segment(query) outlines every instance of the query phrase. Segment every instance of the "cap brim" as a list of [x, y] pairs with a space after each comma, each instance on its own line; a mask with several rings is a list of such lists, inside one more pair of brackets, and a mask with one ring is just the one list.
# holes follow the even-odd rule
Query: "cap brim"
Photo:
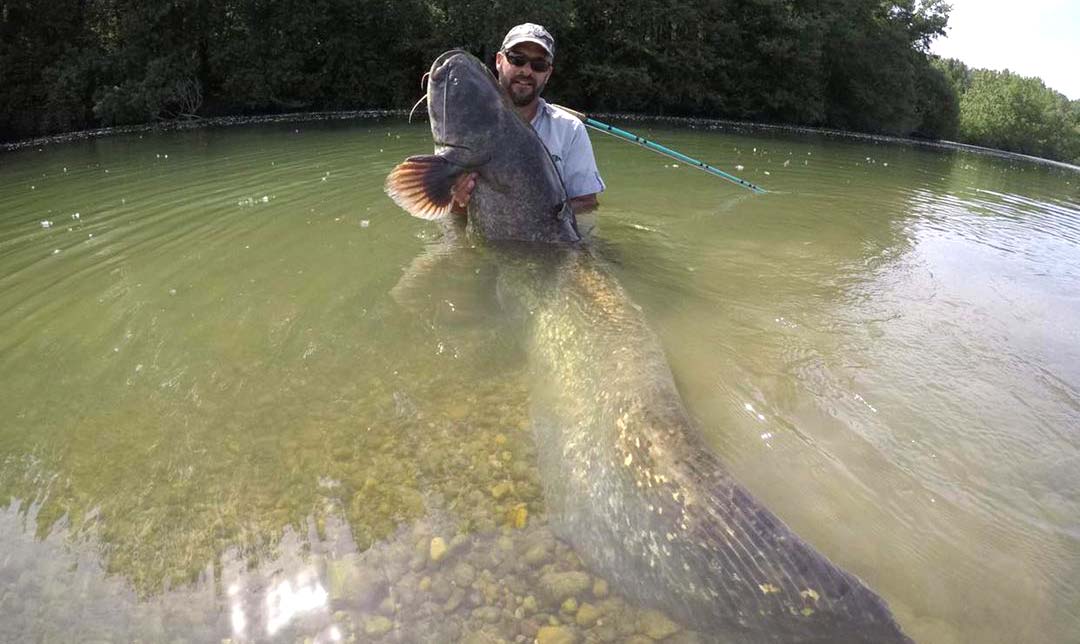
[[554, 59], [554, 54], [542, 40], [526, 36], [513, 39], [503, 45], [503, 50], [508, 50], [515, 46], [526, 42], [533, 43], [541, 47], [547, 54], [550, 58]]

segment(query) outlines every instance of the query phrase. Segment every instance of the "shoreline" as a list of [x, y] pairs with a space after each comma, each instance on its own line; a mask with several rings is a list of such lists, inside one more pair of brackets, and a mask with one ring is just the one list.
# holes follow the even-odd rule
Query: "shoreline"
[[[403, 109], [372, 109], [326, 112], [303, 112], [267, 115], [216, 117], [91, 129], [28, 139], [0, 144], [0, 152], [11, 152], [39, 146], [61, 144], [119, 135], [157, 131], [181, 131], [206, 128], [281, 123], [362, 119], [404, 116], [409, 113]], [[617, 113], [595, 113], [596, 117], [612, 121], [663, 123], [686, 127], [703, 127], [709, 129], [731, 128], [752, 131], [771, 131], [830, 136], [860, 140], [922, 146], [946, 150], [973, 152], [1001, 158], [1023, 160], [1080, 172], [1080, 165], [998, 149], [945, 140], [933, 140], [865, 133], [809, 126], [770, 124], [722, 119]]]

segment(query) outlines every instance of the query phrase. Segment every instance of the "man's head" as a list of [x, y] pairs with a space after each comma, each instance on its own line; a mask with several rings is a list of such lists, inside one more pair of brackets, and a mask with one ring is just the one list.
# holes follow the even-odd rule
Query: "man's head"
[[531, 104], [539, 97], [552, 73], [555, 46], [553, 37], [542, 26], [530, 23], [524, 23], [511, 29], [504, 39], [501, 49], [496, 56], [496, 64], [500, 84], [507, 92], [513, 103], [520, 107]]

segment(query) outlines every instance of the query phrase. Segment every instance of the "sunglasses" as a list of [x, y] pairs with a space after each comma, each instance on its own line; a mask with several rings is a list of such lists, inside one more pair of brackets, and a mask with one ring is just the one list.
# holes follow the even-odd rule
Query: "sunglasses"
[[531, 59], [520, 53], [509, 51], [503, 51], [504, 56], [509, 63], [516, 67], [521, 67], [528, 64], [534, 72], [541, 73], [548, 71], [552, 64], [549, 60], [543, 58]]

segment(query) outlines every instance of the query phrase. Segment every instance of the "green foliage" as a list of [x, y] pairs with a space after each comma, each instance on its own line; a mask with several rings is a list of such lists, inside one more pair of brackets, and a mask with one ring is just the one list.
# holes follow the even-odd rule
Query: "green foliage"
[[927, 55], [930, 42], [945, 31], [949, 7], [943, 0], [555, 0], [524, 9], [511, 3], [467, 0], [52, 0], [0, 0], [0, 140], [96, 126], [215, 115], [307, 110], [410, 106], [420, 94], [419, 79], [437, 53], [460, 46], [491, 62], [508, 27], [527, 20], [546, 25], [559, 41], [557, 67], [546, 96], [581, 109], [745, 119], [937, 138], [959, 136], [981, 143], [1059, 157], [1076, 149], [1077, 106], [1028, 83], [973, 73], [958, 61], [940, 61]]
[[1040, 79], [1023, 77], [1008, 71], [970, 70], [957, 61], [947, 61], [939, 67], [947, 71], [960, 95], [960, 138], [965, 142], [1076, 163], [1080, 161], [1080, 110], [1064, 96], [1050, 89]]

